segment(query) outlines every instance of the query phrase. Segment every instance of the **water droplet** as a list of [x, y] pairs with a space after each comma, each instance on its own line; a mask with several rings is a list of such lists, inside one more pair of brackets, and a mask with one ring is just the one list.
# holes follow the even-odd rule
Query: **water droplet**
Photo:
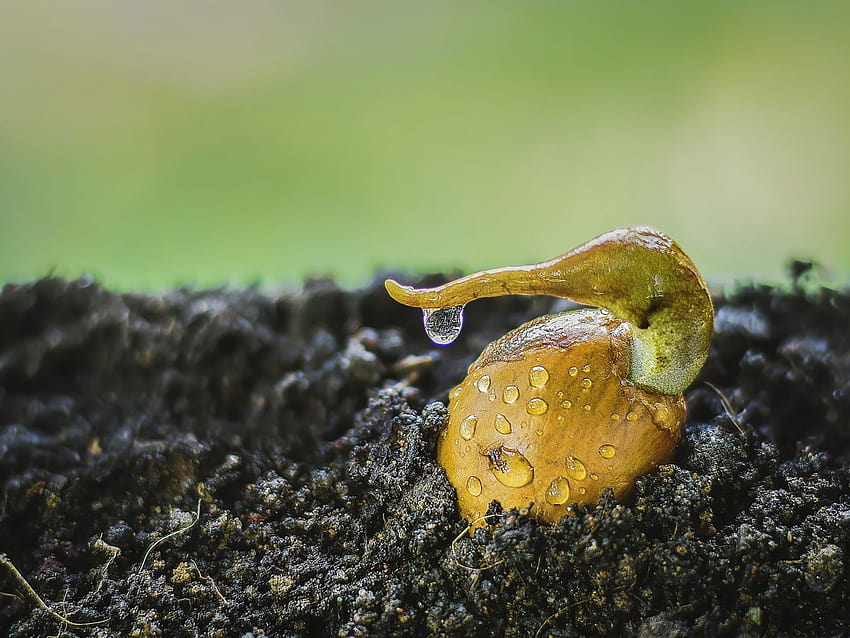
[[521, 423], [521, 427], [522, 429], [526, 429], [530, 426], [529, 425], [528, 421], [524, 420], [523, 419]]
[[570, 487], [567, 478], [559, 476], [552, 480], [547, 489], [545, 495], [546, 501], [554, 505], [561, 505], [568, 501], [570, 494]]
[[503, 401], [507, 404], [511, 404], [515, 402], [519, 397], [519, 391], [516, 386], [510, 385], [505, 388], [503, 392]]
[[469, 415], [460, 423], [459, 430], [460, 436], [465, 440], [469, 440], [473, 438], [476, 428], [478, 420], [475, 415]]
[[529, 400], [526, 407], [526, 411], [530, 414], [535, 415], [540, 415], [545, 413], [548, 409], [548, 405], [545, 400], [536, 397]]
[[509, 420], [505, 416], [501, 414], [497, 414], [494, 421], [494, 426], [497, 431], [503, 434], [510, 434], [512, 431], [512, 426]]
[[595, 481], [598, 480], [599, 480], [599, 478], [598, 474], [594, 473], [591, 473], [588, 475], [590, 479]]
[[634, 421], [638, 419], [638, 414], [633, 411], [629, 411], [626, 416], [626, 420], [630, 421]]
[[423, 309], [423, 318], [425, 330], [428, 337], [435, 343], [439, 345], [446, 345], [452, 343], [457, 337], [460, 334], [463, 322], [463, 315], [464, 305], [441, 308], [427, 308]]
[[545, 386], [549, 379], [549, 374], [545, 367], [541, 366], [535, 366], [530, 369], [529, 376], [529, 382], [531, 386], [539, 388]]
[[587, 364], [582, 367], [582, 372], [587, 373], [590, 371], [590, 367], [589, 364]]
[[617, 421], [620, 419], [620, 415], [617, 413], [612, 413], [611, 418], [613, 421]]
[[612, 445], [608, 444], [604, 444], [600, 446], [598, 451], [601, 456], [606, 459], [609, 459], [614, 457], [616, 453], [616, 448]]
[[583, 495], [586, 494], [587, 491], [585, 487], [579, 487], [579, 494]]
[[476, 385], [477, 388], [480, 392], [485, 393], [489, 390], [491, 382], [491, 377], [488, 375], [484, 375], [477, 380]]
[[557, 415], [557, 417], [556, 417], [558, 421], [562, 421], [564, 420], [564, 416], [562, 415]]
[[590, 378], [584, 378], [581, 382], [580, 384], [582, 388], [587, 389], [591, 387], [592, 386], [592, 382]]
[[590, 404], [586, 404], [582, 406], [584, 411], [590, 411], [592, 410], [592, 406]]
[[566, 459], [566, 470], [568, 475], [575, 480], [582, 480], [586, 478], [587, 474], [586, 465], [577, 458], [573, 456], [568, 456]]
[[570, 409], [572, 405], [571, 401], [567, 400], [564, 400], [562, 403], [563, 408], [568, 409]]
[[481, 480], [477, 477], [473, 475], [469, 477], [466, 486], [469, 493], [473, 496], [478, 497], [482, 492], [482, 484]]
[[559, 398], [563, 398], [564, 394], [564, 392], [560, 391], [559, 390], [556, 394], [557, 397]]
[[574, 366], [573, 366], [569, 368], [568, 372], [570, 376], [576, 376], [578, 372], [578, 368]]
[[496, 396], [495, 392], [491, 392], [488, 397], [488, 400], [491, 402], [495, 401], [496, 397]]
[[525, 456], [516, 450], [501, 446], [486, 452], [491, 464], [491, 471], [499, 482], [508, 487], [523, 487], [533, 480], [534, 471], [532, 466]]

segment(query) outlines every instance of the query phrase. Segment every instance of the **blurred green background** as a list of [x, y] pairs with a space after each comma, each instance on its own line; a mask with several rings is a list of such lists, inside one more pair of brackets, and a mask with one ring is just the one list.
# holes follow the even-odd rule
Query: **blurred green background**
[[179, 284], [296, 283], [309, 274], [330, 274], [350, 285], [367, 282], [379, 267], [431, 270], [490, 267], [546, 259], [616, 225], [652, 224], [670, 233], [715, 282], [733, 275], [778, 278], [790, 256], [814, 257], [830, 269], [833, 279], [848, 281], [850, 256], [850, 2], [394, 2], [44, 1], [6, 0], [0, 9], [0, 281], [19, 281], [53, 272], [67, 276], [89, 273], [118, 289], [159, 289]]

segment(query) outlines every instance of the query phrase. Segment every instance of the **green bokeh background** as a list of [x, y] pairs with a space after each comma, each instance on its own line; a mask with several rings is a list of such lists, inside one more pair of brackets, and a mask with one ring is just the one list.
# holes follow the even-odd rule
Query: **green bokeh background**
[[850, 2], [366, 2], [35, 2], [7, 0], [0, 9], [0, 281], [19, 281], [53, 272], [67, 276], [89, 273], [116, 289], [160, 289], [179, 284], [294, 284], [307, 275], [332, 275], [349, 285], [364, 283], [380, 266], [413, 270], [473, 269], [541, 260], [617, 225], [653, 224], [677, 239], [710, 279], [780, 276], [789, 257], [816, 257], [840, 283], [848, 281], [850, 258]]

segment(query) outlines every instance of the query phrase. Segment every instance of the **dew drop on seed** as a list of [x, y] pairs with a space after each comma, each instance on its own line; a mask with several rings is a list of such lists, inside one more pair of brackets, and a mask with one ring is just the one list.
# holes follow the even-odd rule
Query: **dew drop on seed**
[[584, 378], [581, 382], [580, 384], [582, 388], [587, 389], [588, 389], [592, 386], [592, 382], [590, 378]]
[[579, 493], [579, 494], [583, 495], [586, 494], [587, 491], [585, 487], [580, 487], [578, 491]]
[[549, 374], [545, 367], [541, 366], [533, 366], [529, 372], [529, 382], [531, 386], [540, 388], [545, 386], [549, 379]]
[[519, 391], [516, 386], [510, 385], [505, 388], [503, 392], [503, 401], [507, 404], [511, 404], [515, 402], [519, 397]]
[[491, 383], [491, 377], [488, 375], [484, 375], [477, 380], [476, 385], [477, 388], [480, 392], [485, 393], [489, 390]]
[[439, 345], [446, 345], [452, 343], [460, 334], [463, 322], [463, 315], [464, 305], [441, 308], [427, 308], [423, 309], [423, 318], [425, 330], [428, 337], [435, 343]]
[[510, 434], [512, 431], [512, 426], [509, 420], [505, 416], [501, 414], [497, 414], [494, 421], [494, 426], [497, 431], [503, 434]]
[[620, 415], [617, 413], [612, 413], [611, 418], [613, 421], [617, 421], [620, 419]]
[[460, 423], [459, 430], [460, 436], [465, 440], [469, 440], [473, 438], [476, 428], [478, 420], [475, 415], [469, 415]]
[[636, 421], [638, 418], [638, 414], [633, 411], [629, 411], [626, 416], [626, 420], [631, 421]]
[[528, 459], [517, 450], [502, 446], [489, 450], [486, 453], [490, 461], [490, 469], [497, 480], [505, 486], [517, 488], [525, 486], [533, 480], [534, 470]]
[[590, 366], [591, 365], [587, 364], [582, 367], [582, 372], [587, 373], [590, 371]]
[[562, 407], [565, 409], [569, 409], [573, 406], [572, 405], [571, 401], [567, 400], [564, 400], [562, 403]]
[[473, 496], [479, 496], [482, 492], [482, 484], [481, 480], [477, 477], [473, 475], [469, 477], [466, 486], [469, 493]]
[[535, 397], [529, 400], [526, 406], [526, 410], [529, 414], [536, 415], [541, 415], [547, 412], [548, 408], [548, 405], [546, 401], [540, 398]]
[[590, 404], [587, 404], [583, 405], [583, 410], [587, 411], [591, 411], [592, 410], [592, 406]]
[[570, 487], [567, 478], [559, 476], [552, 480], [547, 489], [545, 494], [545, 498], [548, 503], [555, 505], [561, 505], [568, 501], [570, 494]]
[[610, 459], [614, 457], [616, 453], [616, 448], [612, 445], [608, 444], [604, 444], [599, 447], [598, 451], [601, 456], [606, 459]]
[[569, 368], [568, 372], [570, 376], [576, 376], [578, 372], [578, 368], [574, 366], [573, 366]]
[[582, 480], [586, 478], [587, 472], [585, 464], [577, 458], [573, 456], [568, 456], [566, 459], [566, 470], [568, 475], [575, 480]]

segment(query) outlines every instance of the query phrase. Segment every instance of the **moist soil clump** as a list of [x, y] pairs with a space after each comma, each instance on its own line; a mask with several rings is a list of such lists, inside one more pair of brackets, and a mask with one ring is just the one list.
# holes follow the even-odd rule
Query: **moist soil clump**
[[485, 344], [532, 317], [569, 307], [547, 298], [501, 298], [469, 305], [465, 332], [453, 346], [439, 349], [426, 340], [418, 312], [392, 303], [378, 283], [351, 293], [326, 280], [309, 281], [301, 293], [270, 296], [255, 290], [179, 290], [160, 296], [113, 293], [91, 282], [50, 278], [24, 285], [7, 285], [0, 296], [0, 553], [0, 634], [15, 636], [380, 636], [384, 635], [629, 636], [848, 635], [850, 599], [850, 294], [822, 288], [749, 286], [716, 298], [716, 332], [708, 362], [686, 397], [689, 412], [685, 433], [673, 462], [639, 479], [631, 502], [619, 504], [608, 494], [551, 527], [493, 502], [486, 526], [470, 536], [456, 509], [454, 492], [433, 457], [449, 391]]

